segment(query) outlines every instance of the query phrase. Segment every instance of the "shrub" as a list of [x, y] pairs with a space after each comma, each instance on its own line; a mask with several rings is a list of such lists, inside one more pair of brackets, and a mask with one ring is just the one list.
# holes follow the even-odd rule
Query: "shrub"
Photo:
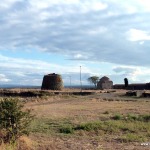
[[3, 131], [4, 134], [3, 137], [2, 137], [5, 142], [15, 142], [16, 140], [16, 139], [25, 134], [28, 135], [29, 133], [28, 127], [33, 117], [30, 113], [30, 111], [22, 111], [22, 109], [23, 105], [20, 104], [18, 99], [8, 98], [4, 98], [0, 100], [0, 130]]
[[109, 114], [109, 111], [106, 111], [102, 114]]
[[60, 133], [71, 134], [74, 132], [74, 128], [70, 125], [66, 126], [65, 126], [60, 129]]
[[132, 120], [143, 121], [147, 122], [150, 121], [150, 115], [149, 114], [141, 115], [128, 114], [127, 118], [129, 119], [127, 120]]
[[128, 114], [127, 117], [127, 119], [131, 121], [134, 120], [138, 120], [139, 118], [139, 116], [132, 114]]
[[77, 126], [75, 129], [76, 130], [87, 130], [85, 131], [97, 130], [102, 129], [102, 123], [100, 122], [88, 122], [90, 123], [85, 123]]
[[123, 117], [119, 114], [117, 114], [111, 118], [115, 119], [113, 120], [121, 120], [122, 118]]
[[140, 116], [141, 120], [146, 121], [146, 122], [150, 121], [150, 115], [148, 114], [146, 115], [142, 115]]

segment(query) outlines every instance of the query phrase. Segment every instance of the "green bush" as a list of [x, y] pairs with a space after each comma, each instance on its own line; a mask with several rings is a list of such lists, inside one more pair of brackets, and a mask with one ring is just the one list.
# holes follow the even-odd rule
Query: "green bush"
[[128, 114], [127, 117], [127, 119], [132, 121], [132, 120], [136, 121], [140, 121], [149, 122], [150, 120], [150, 115], [149, 114], [141, 115]]
[[115, 119], [113, 120], [121, 120], [122, 119], [122, 115], [118, 114], [117, 114], [111, 118]]
[[148, 114], [144, 115], [141, 115], [140, 117], [142, 121], [144, 121], [149, 122], [150, 120], [150, 115]]
[[74, 133], [74, 128], [70, 125], [66, 126], [65, 126], [60, 129], [60, 133], [70, 134]]
[[102, 128], [102, 123], [100, 122], [88, 122], [90, 123], [85, 123], [77, 126], [75, 129], [76, 130], [84, 130], [89, 131], [94, 130], [98, 130]]
[[134, 120], [134, 121], [139, 120], [139, 116], [134, 114], [128, 114], [126, 118], [128, 118], [126, 119], [131, 121]]
[[9, 142], [11, 141], [15, 142], [16, 140], [16, 139], [25, 134], [28, 135], [29, 133], [28, 127], [33, 117], [30, 113], [30, 111], [22, 111], [22, 109], [23, 105], [21, 105], [18, 99], [8, 98], [4, 98], [0, 100], [0, 130], [3, 134], [3, 136], [1, 137], [5, 142]]

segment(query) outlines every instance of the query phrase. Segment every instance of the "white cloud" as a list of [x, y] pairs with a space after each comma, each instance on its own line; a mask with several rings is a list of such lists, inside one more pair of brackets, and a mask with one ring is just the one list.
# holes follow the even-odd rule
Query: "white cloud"
[[144, 41], [139, 42], [140, 45], [143, 45], [144, 43]]
[[43, 9], [47, 8], [51, 6], [62, 5], [66, 5], [77, 4], [81, 1], [79, 0], [64, 0], [66, 1], [58, 0], [53, 1], [55, 0], [42, 0], [44, 1], [38, 0], [33, 0], [29, 2], [31, 3], [29, 4], [33, 7], [36, 7], [38, 9]]
[[94, 28], [84, 32], [86, 32], [86, 33], [90, 35], [94, 35], [103, 34], [107, 32], [109, 30], [105, 27], [97, 27], [99, 28]]
[[[85, 76], [87, 73], [88, 75], [90, 71], [91, 72], [88, 67], [87, 67], [83, 64], [75, 63], [74, 65], [70, 63], [70, 64], [65, 65], [65, 66], [47, 62], [45, 61], [34, 60], [28, 59], [29, 60], [18, 58], [8, 57], [1, 55], [0, 56], [0, 66], [1, 70], [4, 74], [0, 74], [0, 83], [7, 82], [15, 84], [30, 85], [41, 85], [43, 77], [45, 74], [54, 73], [62, 74], [64, 78], [65, 77], [70, 75], [73, 77], [74, 75], [74, 79], [72, 80], [72, 84], [79, 83], [74, 81], [77, 80], [79, 81], [79, 78], [80, 66], [82, 66], [82, 72], [83, 76]], [[5, 74], [7, 74], [7, 77], [4, 75]], [[85, 77], [83, 81], [86, 80]]]
[[72, 60], [86, 60], [88, 57], [86, 55], [79, 53], [78, 54], [74, 54], [71, 59]]
[[[150, 32], [149, 28], [150, 24], [147, 20], [149, 20], [149, 15], [148, 10], [150, 5], [148, 0], [128, 0], [124, 1], [114, 0], [39, 0], [31, 0], [27, 1], [23, 0], [4, 0], [0, 5], [0, 21], [1, 25], [0, 32], [1, 33], [0, 40], [0, 50], [12, 50], [18, 53], [21, 51], [39, 51], [43, 53], [59, 54], [75, 62], [69, 62], [80, 67], [80, 60], [89, 62], [101, 62], [131, 66], [133, 65], [138, 66], [149, 67], [150, 63], [149, 57], [150, 53], [149, 49], [150, 45], [149, 41], [150, 39]], [[0, 66], [4, 71], [12, 76], [11, 72], [16, 72], [16, 76], [21, 80], [32, 75], [40, 77], [41, 78], [43, 74], [56, 71], [56, 67], [60, 73], [69, 72], [76, 73], [79, 68], [77, 67], [73, 67], [68, 63], [66, 66], [61, 64], [54, 63], [48, 63], [40, 57], [41, 61], [35, 60], [29, 60], [6, 57], [0, 55]], [[139, 76], [145, 76], [142, 74], [135, 72], [131, 68], [130, 73], [140, 80]], [[93, 69], [89, 68], [87, 63], [82, 73], [91, 73]]]
[[139, 5], [139, 9], [140, 7], [143, 11], [147, 12], [150, 12], [150, 1], [148, 0], [137, 0], [136, 1]]
[[80, 54], [77, 54], [73, 57], [77, 59], [82, 59], [84, 57]]
[[0, 82], [3, 83], [9, 82], [12, 81], [5, 76], [7, 75], [1, 74], [0, 74]]
[[93, 2], [89, 1], [84, 1], [83, 3], [79, 3], [81, 4], [81, 8], [82, 12], [87, 13], [85, 12], [92, 11], [98, 11], [106, 9], [108, 7], [107, 4], [103, 3], [99, 1], [91, 1]]
[[116, 66], [118, 67], [114, 67], [113, 70], [117, 75], [122, 75], [124, 79], [126, 76], [130, 81], [131, 84], [133, 82], [136, 83], [142, 82], [140, 83], [150, 82], [150, 78], [149, 76], [150, 72], [150, 68], [137, 66]]
[[[100, 77], [104, 76], [105, 75], [109, 76], [114, 82], [115, 83], [121, 83], [126, 76], [129, 79], [130, 83], [135, 82], [149, 82], [150, 80], [149, 73], [150, 75], [150, 69], [145, 67], [133, 66], [122, 66], [118, 65], [111, 69], [112, 64], [105, 66], [106, 64], [105, 63], [99, 64], [99, 68], [97, 63], [90, 63], [91, 67], [88, 66], [89, 63], [81, 63], [77, 61], [78, 62], [70, 63], [65, 65], [60, 65], [44, 61], [25, 59], [18, 58], [6, 57], [2, 55], [0, 55], [0, 65], [1, 71], [4, 74], [0, 74], [0, 82], [3, 83], [7, 82], [15, 84], [28, 85], [41, 85], [43, 77], [46, 74], [53, 73], [58, 73], [62, 75], [64, 83], [69, 85], [70, 83], [70, 75], [72, 79], [72, 85], [80, 84], [80, 65], [81, 67], [82, 80], [83, 84], [88, 84], [87, 79], [89, 76], [96, 75]], [[80, 53], [77, 57], [81, 57]]]
[[150, 40], [150, 33], [149, 33], [146, 31], [135, 29], [130, 29], [127, 33], [127, 38], [131, 41], [141, 41]]
[[63, 0], [65, 1], [59, 0], [54, 0], [56, 1], [48, 0], [42, 0], [44, 1], [36, 0], [31, 0], [33, 1], [29, 1], [32, 11], [37, 12], [45, 11], [47, 9], [52, 9], [50, 13], [49, 14], [51, 17], [58, 16], [66, 15], [66, 13], [76, 14], [77, 13], [87, 13], [91, 11], [99, 11], [103, 10], [107, 8], [107, 4], [101, 2], [97, 0], [93, 0], [91, 1], [87, 0], [83, 1], [79, 0]]
[[0, 3], [0, 7], [1, 9], [5, 9], [9, 8], [14, 4], [17, 2], [21, 2], [23, 0], [2, 0], [4, 1]]

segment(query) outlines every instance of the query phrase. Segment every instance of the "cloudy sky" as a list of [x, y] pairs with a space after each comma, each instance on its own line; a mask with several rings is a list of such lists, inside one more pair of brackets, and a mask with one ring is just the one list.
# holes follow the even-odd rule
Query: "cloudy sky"
[[63, 79], [65, 85], [70, 84], [70, 77], [71, 79], [71, 84], [79, 84], [80, 76], [80, 67], [81, 65], [82, 79], [83, 84], [88, 84], [87, 79], [89, 76], [96, 75], [100, 77], [105, 75], [114, 81], [114, 84], [123, 83], [123, 79], [127, 77], [130, 83], [150, 82], [150, 0], [4, 0], [0, 5], [0, 84], [40, 85], [42, 81], [43, 75], [54, 72], [62, 75]]

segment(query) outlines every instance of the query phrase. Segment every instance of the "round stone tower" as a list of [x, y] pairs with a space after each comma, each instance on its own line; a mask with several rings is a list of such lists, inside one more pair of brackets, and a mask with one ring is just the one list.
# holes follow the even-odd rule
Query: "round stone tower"
[[42, 84], [41, 89], [44, 90], [62, 90], [63, 86], [63, 83], [61, 75], [53, 73], [52, 74], [44, 75]]

